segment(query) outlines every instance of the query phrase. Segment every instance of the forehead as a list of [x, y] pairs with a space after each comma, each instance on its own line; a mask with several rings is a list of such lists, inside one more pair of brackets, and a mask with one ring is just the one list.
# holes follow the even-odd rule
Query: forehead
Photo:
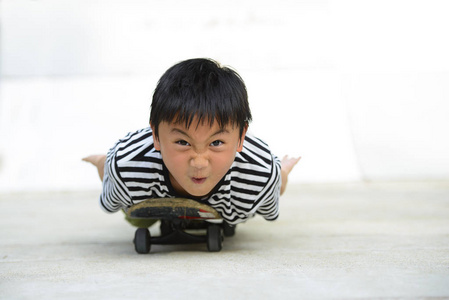
[[225, 138], [226, 136], [233, 139], [238, 139], [238, 132], [233, 126], [229, 124], [223, 127], [216, 122], [212, 124], [205, 122], [192, 122], [191, 126], [186, 126], [186, 123], [172, 122], [162, 122], [160, 125], [160, 136], [186, 137], [187, 138], [192, 139], [192, 141], [205, 142], [212, 138], [220, 137], [221, 138]]
[[211, 118], [194, 116], [193, 118], [189, 119], [181, 119], [175, 117], [172, 121], [168, 122], [169, 121], [163, 121], [160, 125], [164, 124], [169, 127], [174, 128], [180, 128], [184, 129], [188, 131], [207, 130], [207, 129], [214, 130], [226, 130], [230, 131], [234, 129], [235, 125], [232, 121], [225, 124], [214, 118]]

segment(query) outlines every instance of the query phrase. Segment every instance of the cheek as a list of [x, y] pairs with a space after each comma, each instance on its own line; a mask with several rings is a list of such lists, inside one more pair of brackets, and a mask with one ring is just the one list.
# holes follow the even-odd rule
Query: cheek
[[217, 155], [214, 159], [214, 165], [216, 170], [220, 170], [220, 176], [224, 175], [230, 168], [231, 167], [233, 162], [234, 162], [235, 156], [235, 152], [228, 152], [230, 153], [226, 153], [226, 155]]
[[185, 165], [186, 157], [186, 156], [179, 153], [170, 149], [164, 149], [166, 150], [161, 152], [164, 163], [168, 166], [175, 167], [173, 171], [175, 171], [180, 168], [181, 168]]

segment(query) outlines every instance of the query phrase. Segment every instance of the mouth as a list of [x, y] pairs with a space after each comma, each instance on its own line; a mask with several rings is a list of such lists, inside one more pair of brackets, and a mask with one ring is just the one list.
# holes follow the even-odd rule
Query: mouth
[[205, 182], [206, 181], [206, 177], [200, 177], [202, 178], [196, 177], [192, 177], [192, 179], [193, 183], [197, 184], [201, 184]]

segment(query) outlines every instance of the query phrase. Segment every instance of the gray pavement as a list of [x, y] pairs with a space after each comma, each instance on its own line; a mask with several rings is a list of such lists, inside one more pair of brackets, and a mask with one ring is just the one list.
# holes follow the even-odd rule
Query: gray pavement
[[[134, 229], [125, 222], [122, 214], [105, 214], [97, 204], [98, 192], [0, 194], [0, 299], [232, 299], [449, 299], [449, 183], [437, 182], [417, 183], [394, 183], [327, 185], [291, 185], [281, 201], [281, 216], [276, 222], [267, 222], [258, 217], [238, 227], [236, 236], [225, 240], [223, 250], [218, 253], [207, 253], [205, 245], [173, 246], [153, 246], [150, 255], [137, 255], [132, 244]], [[153, 235], [158, 229], [152, 228]]]

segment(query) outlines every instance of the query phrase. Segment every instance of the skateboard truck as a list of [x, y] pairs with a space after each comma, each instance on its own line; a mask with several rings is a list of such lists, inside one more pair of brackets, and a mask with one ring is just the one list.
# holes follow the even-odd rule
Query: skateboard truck
[[[190, 199], [182, 198], [153, 198], [144, 201], [130, 207], [126, 213], [129, 218], [134, 219], [155, 219], [161, 221], [161, 235], [152, 237], [148, 228], [138, 228], [135, 233], [134, 243], [136, 252], [142, 254], [150, 253], [151, 244], [162, 244], [160, 245], [176, 244], [207, 243], [207, 249], [211, 252], [217, 252], [222, 249], [223, 235], [227, 237], [235, 235], [235, 226], [232, 226], [223, 220], [218, 212], [213, 208], [205, 204]], [[201, 234], [186, 232], [186, 230], [196, 230], [199, 229], [206, 229], [206, 234]]]

